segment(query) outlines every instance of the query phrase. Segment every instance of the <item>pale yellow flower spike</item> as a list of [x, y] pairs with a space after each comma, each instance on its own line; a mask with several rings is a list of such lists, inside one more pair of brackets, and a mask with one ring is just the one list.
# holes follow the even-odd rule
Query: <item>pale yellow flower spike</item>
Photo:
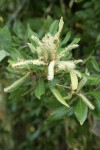
[[41, 61], [37, 59], [38, 60], [27, 60], [19, 62], [12, 64], [12, 68], [25, 68], [25, 66], [28, 66], [33, 64], [34, 65], [47, 65], [43, 62], [45, 61]]
[[66, 54], [67, 53], [76, 48], [80, 45], [76, 44], [72, 44], [74, 45], [69, 45], [63, 49], [64, 50], [60, 52], [59, 55], [59, 59], [63, 58]]
[[63, 18], [62, 16], [59, 23], [59, 27], [58, 31], [55, 36], [57, 36], [59, 38], [61, 32], [63, 28], [64, 23]]
[[54, 71], [55, 61], [51, 61], [48, 67], [48, 78], [47, 76], [48, 80], [53, 80], [54, 76]]
[[66, 70], [67, 68], [68, 71], [74, 69], [75, 67], [75, 65], [73, 61], [59, 61], [58, 64], [58, 70]]

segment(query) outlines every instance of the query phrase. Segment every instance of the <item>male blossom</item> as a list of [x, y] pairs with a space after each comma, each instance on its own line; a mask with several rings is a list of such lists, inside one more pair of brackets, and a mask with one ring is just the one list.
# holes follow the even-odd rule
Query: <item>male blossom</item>
[[[46, 77], [48, 81], [53, 81], [53, 80], [57, 74], [58, 73], [64, 72], [65, 74], [69, 73], [71, 82], [70, 87], [72, 94], [76, 94], [78, 96], [83, 99], [83, 101], [87, 104], [90, 109], [94, 109], [94, 107], [91, 103], [80, 91], [81, 89], [84, 85], [86, 83], [87, 79], [83, 77], [80, 71], [76, 69], [78, 63], [82, 63], [83, 62], [81, 59], [75, 60], [69, 58], [68, 56], [71, 51], [80, 46], [77, 44], [70, 44], [66, 47], [65, 48], [61, 47], [60, 40], [60, 35], [64, 24], [62, 16], [59, 22], [58, 29], [58, 31], [54, 34], [48, 33], [44, 35], [44, 37], [40, 40], [37, 36], [33, 35], [31, 36], [31, 40], [33, 40], [34, 41], [36, 46], [34, 47], [35, 46], [31, 43], [28, 43], [28, 45], [32, 52], [36, 53], [37, 54], [37, 58], [36, 59], [26, 60], [22, 60], [12, 64], [11, 65], [13, 69], [19, 69], [28, 68], [28, 72], [32, 71], [30, 65], [33, 66], [37, 66], [37, 68], [41, 68], [43, 65], [44, 67], [42, 71], [43, 72], [46, 74]], [[14, 88], [25, 80], [30, 74], [31, 73], [29, 73], [17, 81], [7, 88], [4, 89], [5, 92], [9, 92]], [[54, 91], [53, 92], [58, 99], [61, 103], [67, 106], [68, 106], [65, 101], [58, 98], [57, 94], [55, 94], [58, 91], [54, 89]], [[81, 78], [82, 78], [80, 83], [78, 80], [80, 80], [77, 78]], [[67, 82], [67, 79], [66, 80]], [[85, 80], [85, 83], [84, 82]]]
[[[33, 35], [32, 35], [31, 39], [37, 43], [37, 49], [34, 51], [37, 53], [39, 60], [45, 61], [44, 62], [45, 64], [46, 62], [48, 67], [47, 80], [52, 80], [54, 79], [55, 71], [55, 69], [57, 73], [58, 72], [62, 70], [63, 70], [70, 73], [71, 81], [72, 90], [73, 90], [77, 89], [78, 83], [78, 77], [81, 77], [81, 73], [74, 68], [76, 68], [76, 64], [82, 62], [82, 60], [68, 60], [62, 61], [63, 57], [67, 57], [65, 56], [73, 49], [77, 48], [80, 45], [76, 44], [69, 44], [67, 47], [63, 48], [59, 53], [60, 41], [60, 36], [64, 23], [62, 17], [61, 18], [59, 24], [59, 28], [57, 33], [55, 35], [51, 35], [50, 33], [45, 34], [45, 35], [40, 42], [39, 38]], [[40, 47], [39, 51], [38, 52], [38, 47]]]

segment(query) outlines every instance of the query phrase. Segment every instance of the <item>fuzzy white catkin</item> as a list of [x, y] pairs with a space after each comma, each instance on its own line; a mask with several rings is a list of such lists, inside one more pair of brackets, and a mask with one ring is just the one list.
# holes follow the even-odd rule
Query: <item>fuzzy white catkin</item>
[[37, 36], [32, 35], [31, 39], [35, 41], [40, 47], [41, 43], [41, 42]]
[[36, 52], [36, 48], [30, 43], [27, 43], [29, 47], [30, 48], [32, 53], [35, 53]]
[[51, 56], [47, 56], [50, 57], [51, 60], [54, 60], [55, 59], [56, 49], [57, 45], [55, 44], [55, 40], [54, 36], [53, 36], [49, 34], [45, 34], [45, 35], [42, 40], [44, 47], [45, 52], [44, 50], [44, 57], [47, 52], [48, 55], [51, 54], [49, 55]]
[[60, 61], [58, 64], [58, 70], [66, 70], [67, 69], [68, 70], [76, 68], [75, 67], [75, 65], [73, 61]]
[[13, 64], [12, 65], [13, 68], [24, 68], [29, 65], [33, 64], [34, 65], [45, 65], [45, 63], [44, 62], [37, 59], [38, 60], [27, 60], [23, 61]]
[[84, 61], [81, 59], [76, 60], [74, 62], [75, 64], [82, 63]]
[[59, 28], [57, 33], [56, 33], [55, 37], [59, 37], [63, 27], [64, 23], [62, 16], [59, 23]]
[[65, 48], [64, 49], [64, 50], [59, 53], [59, 58], [62, 58], [64, 56], [66, 56], [64, 55], [73, 49], [77, 48], [79, 45], [77, 44], [72, 44], [74, 45], [70, 45]]
[[48, 75], [47, 79], [49, 80], [53, 80], [54, 76], [54, 71], [55, 61], [51, 61], [48, 67]]

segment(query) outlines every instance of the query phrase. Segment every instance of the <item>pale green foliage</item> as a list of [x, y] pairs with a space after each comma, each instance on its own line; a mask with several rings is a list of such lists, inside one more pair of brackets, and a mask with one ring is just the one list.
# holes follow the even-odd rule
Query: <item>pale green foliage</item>
[[60, 102], [64, 105], [68, 107], [70, 106], [67, 104], [62, 96], [58, 90], [54, 88], [50, 87], [50, 88], [52, 92], [59, 102]]
[[11, 92], [15, 90], [17, 88], [22, 85], [29, 75], [31, 73], [27, 73], [25, 76], [19, 79], [12, 84], [8, 87], [4, 89], [4, 92]]
[[[46, 101], [46, 100], [50, 101], [48, 96], [51, 92], [53, 101], [52, 99], [53, 104], [50, 105], [54, 105], [55, 99], [55, 98], [64, 106], [60, 109], [61, 108], [56, 108], [56, 109], [51, 115], [50, 120], [52, 120], [52, 117], [57, 118], [55, 117], [59, 118], [58, 111], [60, 114], [60, 110], [62, 118], [72, 108], [74, 99], [77, 99], [77, 104], [75, 107], [74, 112], [76, 117], [82, 126], [87, 117], [87, 113], [88, 107], [92, 110], [96, 107], [91, 103], [91, 99], [89, 97], [89, 99], [84, 95], [86, 95], [83, 91], [83, 87], [88, 83], [88, 79], [92, 80], [89, 71], [84, 72], [86, 73], [81, 72], [81, 67], [77, 64], [81, 63], [82, 65], [83, 61], [82, 59], [75, 60], [72, 58], [71, 51], [74, 49], [79, 47], [79, 45], [77, 44], [80, 40], [80, 38], [76, 38], [68, 45], [63, 48], [62, 45], [65, 45], [69, 40], [71, 36], [71, 32], [68, 32], [64, 39], [64, 40], [61, 41], [60, 37], [63, 26], [64, 24], [62, 16], [60, 20], [61, 21], [54, 21], [51, 25], [48, 33], [44, 35], [40, 41], [39, 37], [35, 33], [30, 30], [32, 29], [28, 29], [28, 35], [31, 42], [32, 43], [28, 43], [28, 45], [33, 55], [33, 58], [29, 59], [21, 59], [19, 58], [17, 62], [14, 62], [10, 60], [10, 65], [13, 70], [17, 72], [26, 75], [20, 79], [16, 81], [10, 86], [9, 87], [4, 89], [5, 92], [11, 92], [15, 90], [21, 85], [22, 85], [24, 80], [29, 76], [35, 76], [37, 80], [37, 84], [35, 88], [34, 87], [34, 92], [35, 96], [39, 99], [43, 99], [44, 103], [51, 103]], [[99, 67], [94, 58], [95, 57], [91, 57], [92, 61], [92, 63], [96, 71], [99, 71]]]
[[12, 40], [11, 35], [7, 27], [2, 27], [4, 28], [0, 29], [0, 50], [5, 50], [10, 51], [11, 49], [11, 44]]
[[41, 77], [41, 79], [39, 79], [38, 84], [35, 90], [35, 95], [39, 100], [41, 97], [45, 92], [45, 86], [44, 81]]
[[9, 56], [9, 53], [5, 52], [7, 51], [1, 50], [0, 51], [0, 63], [5, 57]]
[[96, 61], [95, 57], [92, 56], [91, 59], [92, 64], [94, 68], [97, 72], [100, 72], [100, 69], [98, 63]]

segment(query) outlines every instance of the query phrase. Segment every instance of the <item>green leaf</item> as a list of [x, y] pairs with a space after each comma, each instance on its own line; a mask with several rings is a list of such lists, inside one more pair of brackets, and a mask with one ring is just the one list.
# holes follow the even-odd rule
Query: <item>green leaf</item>
[[49, 117], [48, 118], [49, 121], [55, 121], [63, 119], [64, 116], [68, 114], [66, 113], [68, 113], [70, 109], [68, 109], [65, 107], [58, 107], [60, 108], [56, 108], [53, 112], [52, 111]]
[[87, 76], [89, 82], [88, 83], [88, 84], [93, 85], [99, 85], [100, 83], [100, 76]]
[[51, 16], [48, 15], [46, 20], [44, 20], [44, 24], [43, 24], [42, 28], [44, 32], [48, 32], [49, 29], [51, 24], [52, 24], [53, 18], [52, 20]]
[[80, 38], [76, 38], [70, 43], [73, 44], [77, 44], [80, 40]]
[[76, 74], [74, 70], [71, 70], [70, 72], [71, 82], [72, 90], [73, 90], [77, 89], [78, 83], [78, 79]]
[[92, 56], [91, 59], [92, 64], [94, 68], [97, 72], [100, 72], [100, 68], [97, 62], [95, 57]]
[[65, 102], [65, 101], [61, 94], [60, 93], [56, 88], [52, 87], [50, 87], [51, 90], [53, 94], [59, 102], [68, 107], [70, 106]]
[[96, 91], [92, 91], [92, 92], [87, 93], [92, 96], [96, 99], [100, 101], [100, 92]]
[[78, 85], [78, 86], [77, 90], [80, 91], [86, 83], [87, 82], [87, 78], [84, 76], [80, 81]]
[[56, 20], [50, 25], [49, 32], [49, 33], [53, 35], [57, 32], [58, 26], [58, 20]]
[[91, 102], [86, 96], [81, 93], [77, 93], [77, 94], [88, 107], [92, 110], [94, 110], [95, 107], [94, 106]]
[[68, 32], [65, 37], [61, 43], [61, 45], [62, 45], [66, 44], [69, 40], [71, 36], [71, 32]]
[[13, 30], [15, 34], [16, 34], [18, 38], [22, 39], [24, 35], [25, 32], [23, 31], [25, 30], [23, 24], [21, 22], [17, 21], [14, 23]]
[[100, 120], [100, 99], [96, 99], [95, 103], [94, 101], [95, 105], [95, 110], [92, 112], [95, 117]]
[[35, 90], [35, 95], [39, 100], [41, 97], [45, 92], [45, 86], [44, 81], [41, 77], [41, 79], [39, 79], [37, 86]]
[[3, 50], [0, 50], [0, 63], [5, 57], [9, 56], [9, 53]]
[[27, 30], [28, 38], [31, 40], [32, 35], [37, 36], [37, 34], [33, 31], [31, 29], [28, 24]]
[[75, 105], [74, 112], [77, 119], [80, 123], [82, 125], [85, 121], [87, 117], [88, 109], [87, 105], [80, 99], [79, 99], [76, 106]]
[[7, 27], [3, 27], [5, 28], [0, 29], [0, 49], [4, 50], [8, 50], [6, 51], [11, 50], [11, 46], [12, 42], [11, 35]]
[[95, 110], [92, 112], [96, 118], [100, 120], [100, 92], [98, 91], [92, 91], [87, 93], [89, 94], [89, 95], [94, 97], [95, 101], [94, 102], [95, 106]]
[[27, 35], [33, 46], [34, 47], [38, 46], [37, 45], [37, 43], [31, 39], [32, 35], [37, 36], [37, 34], [33, 31], [31, 30], [29, 26], [27, 28]]
[[27, 79], [30, 73], [27, 73], [25, 76], [19, 79], [12, 84], [8, 87], [4, 89], [4, 92], [9, 92], [9, 93], [14, 91], [19, 88], [23, 83], [24, 85], [24, 83]]
[[36, 17], [32, 18], [28, 17], [26, 20], [26, 24], [28, 24], [32, 30], [33, 28], [34, 31], [38, 31], [40, 28], [40, 31], [42, 27], [45, 20], [43, 17], [38, 17], [40, 18]]

